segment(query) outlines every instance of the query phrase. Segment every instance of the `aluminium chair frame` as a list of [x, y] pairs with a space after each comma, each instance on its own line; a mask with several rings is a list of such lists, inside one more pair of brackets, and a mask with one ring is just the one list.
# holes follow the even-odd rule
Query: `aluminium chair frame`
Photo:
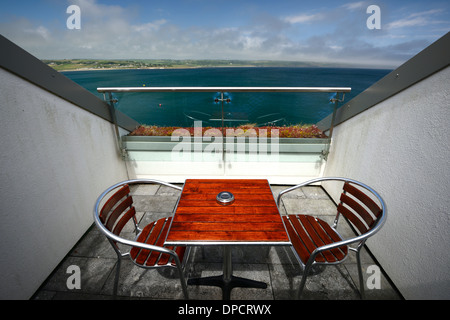
[[[280, 208], [281, 197], [285, 194], [301, 187], [316, 183], [328, 181], [339, 181], [351, 183], [361, 187], [367, 190], [377, 198], [381, 207], [381, 211], [380, 215], [373, 225], [365, 232], [358, 236], [336, 242], [330, 244], [317, 247], [311, 254], [307, 262], [305, 263], [301, 260], [293, 246], [291, 248], [299, 263], [303, 271], [303, 274], [298, 293], [299, 300], [301, 296], [306, 283], [306, 278], [314, 265], [329, 265], [338, 264], [344, 261], [348, 255], [348, 253], [343, 260], [335, 262], [317, 262], [316, 257], [322, 252], [341, 247], [346, 246], [352, 251], [356, 252], [359, 280], [361, 299], [365, 299], [364, 281], [363, 280], [360, 252], [367, 239], [379, 231], [385, 222], [387, 217], [387, 210], [386, 205], [383, 199], [375, 190], [361, 182], [352, 179], [340, 177], [322, 177], [320, 178], [313, 179], [284, 190], [280, 192], [277, 198], [277, 206]], [[336, 216], [334, 223], [331, 227], [339, 236], [342, 239], [336, 229], [341, 214], [338, 210]], [[356, 248], [351, 247], [348, 245], [358, 243]]]
[[[182, 264], [176, 252], [168, 248], [148, 244], [122, 238], [107, 229], [100, 219], [99, 213], [101, 209], [100, 204], [107, 194], [108, 195], [113, 190], [126, 185], [141, 184], [158, 184], [173, 188], [182, 192], [182, 188], [163, 181], [151, 179], [133, 179], [120, 182], [109, 187], [98, 197], [94, 207], [94, 219], [95, 223], [100, 230], [108, 239], [115, 251], [118, 259], [117, 262], [115, 279], [114, 284], [114, 297], [116, 297], [120, 272], [121, 262], [122, 258], [130, 256], [130, 251], [123, 253], [117, 245], [117, 242], [132, 248], [135, 247], [142, 249], [170, 255], [175, 263], [175, 267], [169, 264], [149, 266], [139, 265], [132, 259], [133, 263], [142, 268], [151, 269], [165, 267], [171, 267], [177, 269], [183, 292], [185, 298], [189, 299], [186, 280], [183, 273], [184, 269], [183, 266], [186, 262], [190, 253], [188, 252], [184, 255], [183, 263]], [[134, 214], [133, 221], [136, 235], [135, 239], [137, 239], [142, 230], [138, 225]]]

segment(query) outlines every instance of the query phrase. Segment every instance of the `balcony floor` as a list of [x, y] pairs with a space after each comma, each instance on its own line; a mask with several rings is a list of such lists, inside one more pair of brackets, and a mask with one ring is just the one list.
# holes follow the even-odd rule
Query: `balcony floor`
[[[85, 235], [66, 257], [36, 293], [32, 299], [45, 300], [112, 299], [112, 295], [116, 261], [116, 254], [107, 240], [93, 225]], [[231, 300], [282, 300], [295, 299], [302, 273], [289, 247], [275, 247], [254, 246], [233, 249], [233, 275], [266, 282], [267, 289], [234, 288], [231, 293]], [[136, 266], [128, 258], [123, 258], [118, 291], [118, 299], [183, 299], [179, 281], [174, 270], [162, 269], [145, 270]], [[351, 251], [348, 258], [343, 264], [336, 266], [318, 267], [308, 278], [302, 299], [332, 300], [359, 300], [359, 282], [355, 254]], [[319, 187], [303, 187], [283, 196], [282, 214], [307, 213], [313, 215], [321, 215], [322, 219], [331, 223], [334, 219], [336, 207], [325, 192]], [[179, 192], [169, 188], [150, 185], [145, 185], [133, 189], [134, 202], [142, 225], [160, 217], [170, 214], [176, 204]], [[222, 247], [206, 247], [203, 253], [200, 247], [193, 247], [186, 270], [187, 277], [202, 277], [222, 274]], [[366, 298], [374, 300], [397, 300], [403, 298], [381, 272], [381, 289], [366, 289]], [[221, 300], [221, 288], [205, 286], [188, 286], [190, 299], [206, 300]], [[70, 275], [66, 269], [72, 265], [79, 266], [81, 271], [81, 289], [68, 289], [66, 282]], [[377, 264], [365, 248], [361, 254], [365, 281], [373, 273], [366, 273], [367, 267]], [[271, 186], [275, 196], [289, 186]], [[347, 226], [339, 230], [343, 236], [352, 230]], [[132, 238], [132, 229], [123, 229]], [[376, 241], [376, 236], [368, 241]]]

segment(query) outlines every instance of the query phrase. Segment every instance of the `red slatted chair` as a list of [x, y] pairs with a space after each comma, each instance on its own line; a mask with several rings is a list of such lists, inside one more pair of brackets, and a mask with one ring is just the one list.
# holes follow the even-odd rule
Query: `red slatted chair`
[[[343, 189], [340, 199], [335, 220], [332, 226], [320, 219], [309, 215], [291, 215], [283, 216], [284, 223], [292, 244], [293, 251], [303, 270], [303, 275], [298, 294], [299, 299], [304, 289], [307, 277], [313, 265], [320, 264], [325, 265], [341, 263], [347, 256], [349, 249], [356, 252], [359, 276], [361, 298], [365, 298], [360, 256], [360, 251], [366, 240], [380, 230], [386, 219], [387, 211], [384, 201], [378, 193], [369, 187], [357, 181], [345, 178], [326, 177], [311, 180], [282, 191], [277, 198], [279, 208], [282, 195], [301, 187], [324, 181], [339, 181], [344, 182]], [[349, 239], [343, 239], [336, 230], [341, 214], [353, 225], [359, 235]], [[349, 244], [357, 244], [356, 248], [349, 247]]]
[[[128, 255], [134, 263], [140, 267], [145, 268], [170, 267], [178, 269], [183, 292], [186, 299], [188, 299], [188, 293], [183, 271], [188, 255], [186, 247], [165, 247], [163, 246], [171, 221], [172, 217], [162, 218], [149, 224], [142, 229], [140, 229], [135, 215], [136, 213], [130, 193], [129, 185], [136, 184], [146, 184], [150, 183], [164, 185], [181, 191], [182, 188], [160, 181], [145, 179], [125, 181], [114, 185], [105, 190], [97, 199], [94, 210], [94, 220], [97, 226], [107, 237], [117, 254], [118, 260], [114, 285], [114, 296], [116, 296], [120, 271], [121, 259]], [[124, 227], [130, 220], [132, 221], [137, 235], [135, 241], [129, 240], [119, 236]], [[124, 244], [126, 248], [130, 248], [129, 252], [124, 252], [119, 248], [118, 243]], [[113, 195], [107, 198], [112, 192]], [[103, 206], [100, 205], [104, 202]]]

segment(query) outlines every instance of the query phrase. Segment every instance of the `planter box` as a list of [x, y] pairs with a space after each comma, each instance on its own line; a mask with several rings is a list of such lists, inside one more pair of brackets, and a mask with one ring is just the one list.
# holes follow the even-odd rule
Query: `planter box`
[[[123, 147], [127, 150], [129, 170], [137, 177], [148, 178], [154, 178], [174, 182], [182, 182], [187, 178], [262, 178], [269, 179], [270, 183], [291, 184], [320, 176], [324, 166], [323, 154], [329, 149], [329, 139], [309, 138], [311, 139], [285, 138], [274, 139], [270, 138], [228, 138], [222, 143], [221, 139], [204, 137], [203, 139], [190, 137], [140, 136], [122, 136]], [[226, 151], [224, 155], [222, 152], [224, 147]]]
[[[313, 138], [280, 138], [276, 139], [268, 138], [261, 138], [244, 137], [242, 138], [235, 137], [231, 138], [225, 138], [225, 149], [237, 152], [254, 152], [255, 144], [259, 151], [265, 144], [267, 147], [267, 153], [278, 152], [281, 154], [302, 153], [315, 153], [320, 154], [328, 149], [329, 139]], [[204, 151], [210, 149], [215, 145], [222, 146], [222, 141], [218, 142], [216, 138], [203, 137], [202, 141], [197, 141], [195, 137], [177, 137], [155, 136], [123, 136], [122, 139], [125, 148], [129, 151], [171, 151], [177, 148], [183, 143], [191, 143], [191, 152], [198, 151]]]

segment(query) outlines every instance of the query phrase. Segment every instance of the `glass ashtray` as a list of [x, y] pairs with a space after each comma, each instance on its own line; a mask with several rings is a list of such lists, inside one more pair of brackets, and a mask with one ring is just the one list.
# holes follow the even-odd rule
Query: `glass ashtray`
[[234, 202], [234, 196], [231, 192], [225, 191], [223, 191], [218, 194], [216, 198], [217, 202], [223, 205], [228, 205]]

